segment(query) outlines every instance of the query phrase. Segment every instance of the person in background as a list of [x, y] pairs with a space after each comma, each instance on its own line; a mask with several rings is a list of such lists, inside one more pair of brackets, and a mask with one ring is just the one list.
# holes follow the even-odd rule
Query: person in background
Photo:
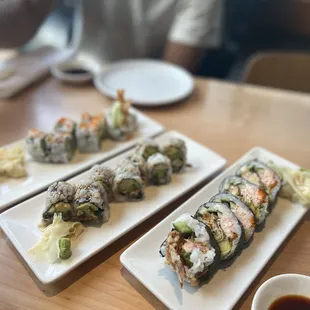
[[[156, 58], [161, 57], [165, 60], [181, 66], [190, 71], [195, 72], [207, 51], [218, 47], [221, 43], [223, 0], [99, 0], [93, 1], [81, 0], [75, 3], [81, 20], [73, 28], [73, 38], [83, 41], [76, 44], [82, 49], [86, 49], [91, 45], [98, 45], [97, 51], [105, 63], [122, 59], [135, 58]], [[56, 5], [56, 0], [0, 0], [0, 48], [20, 47], [33, 37], [39, 27]], [[83, 35], [88, 32], [93, 35], [83, 40]]]

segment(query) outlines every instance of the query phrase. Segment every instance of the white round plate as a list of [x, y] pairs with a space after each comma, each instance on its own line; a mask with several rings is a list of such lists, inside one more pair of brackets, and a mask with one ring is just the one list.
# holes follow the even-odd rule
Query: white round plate
[[185, 98], [191, 94], [194, 88], [194, 81], [191, 75], [186, 71], [180, 67], [166, 62], [154, 60], [129, 60], [117, 62], [111, 65], [105, 70], [98, 74], [95, 78], [94, 82], [97, 89], [101, 92], [109, 97], [116, 98], [116, 92], [120, 87], [126, 91], [125, 96], [137, 105], [146, 106], [153, 106], [164, 105], [179, 101]]

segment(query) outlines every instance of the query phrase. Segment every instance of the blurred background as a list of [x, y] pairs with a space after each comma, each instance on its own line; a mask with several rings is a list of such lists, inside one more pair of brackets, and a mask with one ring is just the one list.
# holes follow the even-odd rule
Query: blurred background
[[[254, 84], [293, 90], [309, 92], [310, 88], [308, 81], [310, 77], [310, 1], [306, 0], [226, 0], [223, 16], [223, 39], [219, 48], [209, 51], [199, 67], [197, 74], [203, 76], [235, 81], [241, 81]], [[74, 1], [66, 0], [58, 0], [57, 6], [44, 22], [35, 36], [23, 49], [28, 51], [47, 44], [59, 47], [64, 47], [69, 44], [72, 39], [74, 19]]]

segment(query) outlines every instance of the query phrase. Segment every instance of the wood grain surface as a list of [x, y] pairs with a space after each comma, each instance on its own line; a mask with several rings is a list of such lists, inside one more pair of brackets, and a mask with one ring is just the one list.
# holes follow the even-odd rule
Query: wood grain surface
[[[191, 97], [178, 104], [160, 108], [140, 109], [145, 113], [162, 124], [168, 129], [175, 129], [209, 147], [225, 157], [230, 165], [253, 146], [262, 146], [304, 167], [310, 167], [310, 96], [302, 94], [241, 85], [228, 84], [213, 80], [196, 79], [196, 91]], [[32, 273], [2, 232], [0, 238], [0, 309], [11, 310], [32, 309], [37, 310], [50, 309], [54, 310], [69, 309], [73, 310], [130, 309], [166, 309], [164, 305], [130, 274], [120, 263], [119, 256], [127, 247], [203, 186], [202, 184], [136, 228], [80, 266], [64, 278], [51, 285], [42, 285]], [[55, 120], [61, 116], [78, 117], [83, 111], [98, 112], [111, 103], [90, 85], [81, 87], [72, 87], [62, 84], [50, 77], [42, 83], [34, 86], [15, 98], [8, 100], [0, 100], [0, 146], [24, 137], [29, 128], [34, 127], [47, 130], [51, 129]], [[310, 218], [308, 214], [303, 222], [299, 225], [240, 300], [234, 309], [250, 309], [253, 296], [259, 285], [267, 279], [275, 275], [285, 273], [298, 273], [310, 275]]]

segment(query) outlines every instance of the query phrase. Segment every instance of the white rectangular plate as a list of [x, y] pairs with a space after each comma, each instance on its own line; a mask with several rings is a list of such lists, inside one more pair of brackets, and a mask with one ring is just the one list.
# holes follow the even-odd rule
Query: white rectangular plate
[[275, 208], [267, 219], [266, 226], [262, 232], [255, 234], [254, 239], [250, 246], [242, 252], [240, 257], [225, 271], [219, 270], [209, 283], [199, 288], [193, 288], [186, 284], [182, 291], [175, 273], [165, 264], [158, 251], [161, 244], [165, 239], [171, 228], [171, 222], [184, 213], [194, 214], [200, 205], [206, 202], [216, 193], [221, 182], [226, 176], [234, 174], [237, 168], [244, 162], [250, 159], [257, 158], [263, 160], [273, 160], [276, 164], [283, 165], [293, 168], [299, 167], [261, 148], [254, 148], [242, 158], [201, 190], [125, 251], [121, 256], [121, 263], [170, 309], [205, 309], [220, 310], [232, 308], [292, 230], [302, 218], [306, 212], [306, 208], [297, 204], [292, 204], [279, 198]]
[[[0, 225], [11, 241], [41, 282], [46, 283], [50, 283], [61, 277], [98, 252], [161, 209], [166, 205], [218, 171], [224, 168], [226, 160], [207, 148], [176, 132], [168, 132], [154, 139], [161, 145], [167, 143], [171, 137], [179, 137], [185, 140], [188, 150], [188, 162], [194, 166], [179, 174], [174, 174], [171, 183], [165, 186], [150, 186], [145, 189], [145, 198], [142, 202], [122, 203], [114, 203], [110, 205], [111, 211], [111, 217], [108, 223], [106, 223], [100, 228], [87, 227], [78, 240], [77, 246], [74, 248], [72, 257], [68, 261], [54, 264], [49, 264], [44, 261], [35, 261], [34, 257], [28, 254], [27, 250], [35, 244], [39, 239], [42, 233], [38, 230], [37, 225], [39, 223], [45, 201], [45, 192], [14, 207], [0, 215]], [[125, 153], [106, 162], [107, 166], [113, 168], [129, 153]], [[89, 173], [88, 171], [69, 180], [70, 182], [75, 183], [88, 177]]]
[[[102, 147], [101, 152], [88, 154], [82, 154], [77, 151], [71, 163], [65, 164], [45, 164], [32, 161], [28, 155], [27, 158], [26, 167], [29, 176], [19, 179], [0, 178], [0, 211], [47, 188], [52, 183], [59, 180], [64, 180], [88, 168], [96, 163], [104, 161], [128, 149], [136, 144], [139, 139], [151, 137], [161, 133], [164, 129], [161, 125], [143, 114], [136, 111], [138, 118], [139, 128], [135, 136], [131, 140], [120, 142], [121, 141], [104, 140], [102, 143]], [[25, 149], [24, 141], [20, 141], [8, 146], [20, 145]]]

